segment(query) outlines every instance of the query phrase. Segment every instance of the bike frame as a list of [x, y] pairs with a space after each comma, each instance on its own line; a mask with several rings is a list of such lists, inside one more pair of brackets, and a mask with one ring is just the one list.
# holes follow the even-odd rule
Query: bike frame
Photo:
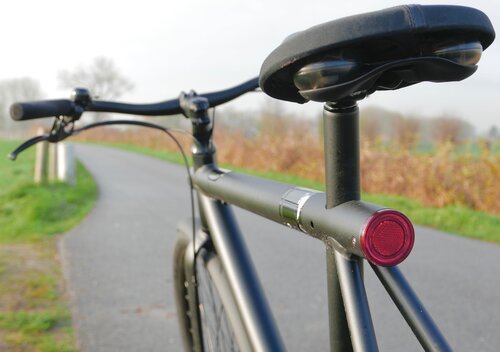
[[[88, 90], [75, 90], [73, 100], [61, 100], [19, 103], [13, 117], [19, 120], [55, 115], [71, 115], [56, 119], [51, 133], [28, 140], [11, 153], [12, 160], [25, 149], [42, 140], [57, 142], [75, 133], [101, 126], [115, 124], [135, 125], [169, 131], [160, 126], [140, 121], [111, 121], [92, 124], [78, 129], [67, 127], [85, 111], [102, 111], [155, 116], [182, 113], [191, 120], [193, 140], [192, 155], [194, 170], [192, 181], [198, 197], [201, 233], [208, 239], [204, 242], [194, 236], [195, 243], [190, 244], [192, 256], [188, 255], [183, 265], [188, 281], [196, 283], [196, 253], [211, 251], [210, 247], [204, 249], [204, 243], [211, 243], [218, 257], [229, 286], [226, 290], [231, 301], [242, 320], [241, 329], [245, 336], [241, 339], [251, 351], [282, 351], [284, 347], [231, 207], [234, 205], [318, 239], [325, 243], [326, 253], [330, 346], [331, 351], [378, 351], [377, 343], [363, 281], [363, 256], [361, 230], [367, 225], [374, 214], [386, 211], [384, 207], [360, 201], [359, 132], [358, 124], [359, 114], [356, 102], [326, 103], [323, 109], [326, 193], [218, 169], [216, 159], [216, 150], [213, 140], [213, 125], [208, 114], [209, 109], [257, 88], [257, 80], [253, 79], [227, 90], [199, 95], [193, 92], [163, 103], [140, 105], [91, 100]], [[425, 350], [430, 351], [451, 351], [450, 347], [397, 267], [381, 267], [369, 263]], [[196, 329], [200, 329], [200, 321], [196, 307], [190, 307]], [[197, 303], [196, 285], [188, 285], [190, 300]], [[204, 342], [194, 341], [200, 351]]]
[[[356, 102], [339, 105], [326, 103], [323, 110], [326, 187], [326, 193], [223, 170], [217, 168], [215, 147], [212, 138], [212, 125], [208, 115], [208, 104], [203, 103], [203, 97], [186, 97], [189, 102], [184, 104], [184, 114], [191, 119], [195, 141], [192, 151], [194, 166], [193, 184], [197, 192], [202, 229], [208, 234], [220, 259], [252, 350], [259, 351], [281, 351], [284, 347], [234, 215], [231, 204], [284, 225], [301, 231], [324, 242], [326, 251], [330, 346], [331, 351], [378, 351], [377, 343], [363, 281], [363, 257], [342, 250], [351, 237], [334, 234], [351, 233], [351, 227], [382, 207], [360, 201], [359, 133], [358, 128], [359, 111]], [[425, 350], [430, 351], [450, 351], [451, 349], [430, 316], [397, 267], [384, 268], [371, 264], [373, 269]]]

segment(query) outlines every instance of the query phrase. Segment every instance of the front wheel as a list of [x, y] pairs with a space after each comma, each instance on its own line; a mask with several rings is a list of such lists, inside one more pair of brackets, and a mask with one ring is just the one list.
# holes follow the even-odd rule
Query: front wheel
[[232, 292], [221, 262], [211, 243], [209, 236], [201, 230], [197, 230], [195, 243], [193, 243], [190, 222], [179, 224], [177, 241], [174, 252], [174, 280], [178, 319], [186, 351], [251, 351], [241, 316], [236, 305]]

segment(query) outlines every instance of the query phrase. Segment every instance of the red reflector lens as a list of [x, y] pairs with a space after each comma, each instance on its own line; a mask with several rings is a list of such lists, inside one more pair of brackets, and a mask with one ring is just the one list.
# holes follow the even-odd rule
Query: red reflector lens
[[373, 240], [373, 246], [376, 252], [383, 256], [392, 256], [398, 253], [404, 244], [404, 230], [402, 226], [397, 222], [390, 220], [386, 220], [378, 224], [374, 231]]
[[368, 260], [375, 265], [387, 267], [396, 265], [402, 262], [409, 254], [413, 248], [414, 240], [414, 229], [409, 219], [401, 213], [393, 210], [382, 210], [372, 215], [365, 227], [361, 236], [361, 247], [363, 252]]

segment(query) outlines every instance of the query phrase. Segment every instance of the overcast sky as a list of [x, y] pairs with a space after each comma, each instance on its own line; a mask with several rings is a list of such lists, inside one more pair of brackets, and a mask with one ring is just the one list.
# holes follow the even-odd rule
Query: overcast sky
[[[177, 96], [180, 91], [194, 89], [200, 92], [226, 88], [258, 75], [261, 64], [267, 55], [289, 34], [323, 22], [354, 14], [381, 9], [404, 3], [390, 0], [329, 1], [209, 0], [156, 1], [152, 0], [130, 1], [87, 0], [83, 1], [55, 0], [18, 0], [3, 2], [0, 32], [3, 46], [0, 79], [30, 76], [40, 81], [47, 98], [67, 97], [70, 92], [58, 90], [56, 78], [58, 71], [90, 63], [96, 56], [104, 56], [112, 59], [125, 76], [135, 83], [135, 89], [122, 99], [133, 102], [153, 102]], [[377, 105], [404, 113], [415, 113], [426, 116], [445, 114], [452, 114], [470, 121], [482, 132], [494, 124], [500, 125], [500, 45], [497, 40], [483, 55], [477, 72], [464, 82], [441, 84], [425, 83], [393, 92], [378, 92], [362, 102], [361, 106]], [[476, 7], [487, 14], [495, 27], [500, 28], [500, 5], [497, 0], [457, 0], [453, 1], [420, 1], [421, 4], [455, 4]], [[302, 106], [292, 103], [282, 103], [283, 108], [304, 115], [312, 115], [321, 110], [321, 103], [309, 103]], [[265, 99], [255, 97], [240, 98], [232, 107], [257, 108]]]

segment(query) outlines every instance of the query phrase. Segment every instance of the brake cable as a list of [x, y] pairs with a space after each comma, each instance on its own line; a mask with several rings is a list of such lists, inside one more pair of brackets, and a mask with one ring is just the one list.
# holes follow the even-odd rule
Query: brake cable
[[195, 212], [194, 189], [192, 175], [184, 149], [179, 141], [171, 132], [183, 133], [191, 137], [194, 143], [199, 144], [199, 141], [189, 132], [179, 129], [172, 129], [148, 122], [132, 120], [113, 120], [94, 123], [75, 129], [74, 120], [61, 116], [56, 118], [50, 132], [49, 133], [34, 137], [24, 142], [9, 154], [9, 158], [14, 161], [20, 153], [32, 146], [40, 142], [45, 141], [52, 143], [56, 143], [61, 141], [72, 135], [91, 129], [99, 127], [115, 125], [128, 125], [151, 128], [164, 132], [174, 141], [181, 154], [188, 178], [192, 218], [192, 225], [193, 247], [195, 246], [194, 240], [195, 238]]

